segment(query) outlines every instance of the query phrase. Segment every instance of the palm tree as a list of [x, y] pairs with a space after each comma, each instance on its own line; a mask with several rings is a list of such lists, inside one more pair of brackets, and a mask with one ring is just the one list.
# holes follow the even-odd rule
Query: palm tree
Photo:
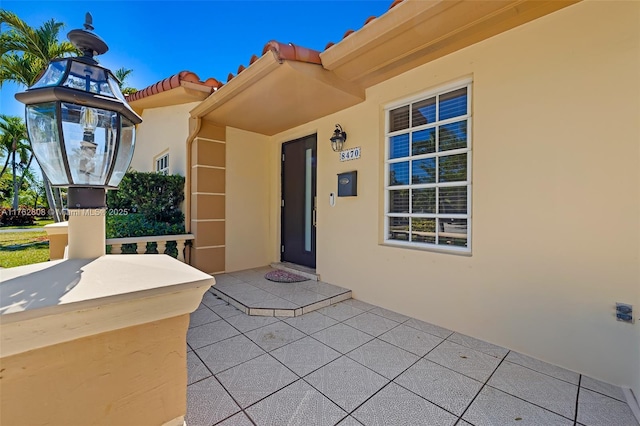
[[136, 93], [137, 89], [131, 87], [125, 86], [125, 82], [128, 77], [133, 71], [132, 69], [129, 69], [122, 67], [114, 71], [115, 76], [119, 82], [119, 86], [123, 94], [127, 94]]
[[0, 177], [3, 175], [8, 167], [13, 152], [17, 152], [21, 163], [26, 163], [30, 152], [29, 146], [27, 140], [27, 131], [23, 119], [19, 117], [0, 114], [0, 156], [6, 157], [4, 164], [0, 173]]
[[[33, 28], [12, 12], [0, 8], [0, 26], [5, 26], [0, 36], [0, 88], [5, 81], [11, 81], [29, 87], [35, 83], [50, 61], [57, 58], [64, 57], [80, 53], [69, 41], [59, 41], [59, 34], [64, 24], [51, 19], [37, 28]], [[43, 176], [48, 203], [53, 209], [53, 215], [56, 222], [61, 220], [59, 212], [55, 207], [62, 206], [60, 192], [56, 191], [57, 198], [51, 188], [50, 183], [43, 172]]]
[[[13, 209], [18, 210], [18, 199], [19, 191], [24, 181], [26, 168], [30, 167], [33, 158], [33, 154], [30, 149], [27, 138], [27, 132], [25, 124], [22, 118], [0, 114], [0, 149], [6, 157], [4, 165], [0, 173], [0, 177], [4, 174], [11, 158], [12, 163], [13, 185]], [[22, 165], [22, 176], [18, 181], [17, 172], [17, 168]], [[16, 155], [19, 159], [19, 163], [16, 165]]]

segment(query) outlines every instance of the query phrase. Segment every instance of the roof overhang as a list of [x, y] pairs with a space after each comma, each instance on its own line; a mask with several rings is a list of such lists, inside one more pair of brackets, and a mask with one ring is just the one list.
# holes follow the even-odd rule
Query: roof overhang
[[380, 17], [372, 21], [356, 32], [352, 33], [320, 54], [323, 66], [345, 80], [363, 87], [369, 87], [433, 60], [573, 4], [581, 0], [496, 0], [488, 1], [466, 0], [438, 0], [434, 1], [420, 0], [405, 0]]
[[324, 68], [319, 64], [279, 58], [274, 52], [269, 51], [241, 72], [191, 111], [191, 116], [202, 118], [219, 125], [228, 126], [268, 135], [272, 135], [308, 122], [319, 117], [333, 113], [361, 102], [365, 99], [364, 90], [359, 86], [346, 82]]
[[194, 102], [200, 102], [206, 99], [211, 93], [214, 88], [187, 81], [180, 81], [180, 86], [154, 94], [137, 100], [129, 101], [129, 105], [140, 115], [144, 109], [161, 107], [184, 104]]

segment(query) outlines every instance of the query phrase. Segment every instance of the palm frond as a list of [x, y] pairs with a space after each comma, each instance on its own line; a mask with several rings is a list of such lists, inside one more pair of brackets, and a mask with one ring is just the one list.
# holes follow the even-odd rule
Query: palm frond
[[45, 56], [40, 41], [39, 43], [40, 38], [34, 29], [28, 25], [25, 21], [18, 17], [15, 13], [5, 10], [0, 10], [0, 25], [5, 25], [9, 27], [9, 31], [6, 32], [16, 45], [15, 51], [29, 52], [44, 59]]
[[46, 66], [45, 62], [38, 58], [33, 57], [30, 55], [18, 55], [14, 53], [4, 54], [0, 59], [0, 88], [6, 81], [11, 81], [28, 87], [34, 84], [37, 80], [40, 74]]
[[4, 25], [8, 27], [8, 31], [4, 31], [0, 37], [0, 54], [4, 54], [8, 52], [12, 52], [16, 54], [28, 54], [36, 58], [38, 58], [46, 64], [53, 59], [80, 53], [69, 41], [59, 41], [60, 30], [64, 27], [64, 24], [53, 19], [45, 22], [39, 27], [33, 28], [15, 14], [5, 10], [0, 10], [0, 25]]

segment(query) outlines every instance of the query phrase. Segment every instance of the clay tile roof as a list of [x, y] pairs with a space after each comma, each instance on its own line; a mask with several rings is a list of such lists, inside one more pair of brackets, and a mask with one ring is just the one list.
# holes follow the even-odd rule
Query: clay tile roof
[[[129, 102], [137, 100], [148, 96], [179, 87], [182, 81], [186, 81], [207, 86], [213, 88], [212, 92], [223, 86], [223, 83], [213, 78], [209, 78], [204, 82], [200, 81], [198, 77], [195, 73], [188, 71], [183, 71], [157, 83], [139, 91], [127, 96]], [[270, 51], [273, 52], [279, 61], [287, 60], [311, 63], [322, 65], [318, 51], [288, 43], [286, 44], [271, 40], [265, 45], [262, 52], [263, 55]], [[394, 0], [389, 7], [390, 10], [405, 0]], [[260, 58], [253, 54], [249, 62], [249, 67]], [[344, 33], [343, 40], [357, 30], [349, 29]], [[377, 18], [375, 16], [371, 16], [364, 22], [363, 27]], [[238, 66], [237, 76], [247, 68], [242, 64]], [[231, 81], [235, 77], [233, 73], [228, 73], [227, 82]], [[326, 50], [333, 46], [334, 42], [329, 42], [325, 47]]]
[[372, 21], [376, 19], [376, 17], [375, 16], [371, 16], [364, 22], [363, 26], [367, 25], [368, 24]]
[[295, 45], [291, 43], [286, 44], [275, 41], [269, 41], [264, 47], [262, 53], [263, 55], [269, 51], [272, 51], [280, 61], [287, 60], [312, 63], [321, 64], [319, 52], [314, 50]]
[[[388, 10], [390, 10], [395, 7], [399, 4], [403, 2], [405, 0], [394, 0], [389, 7]], [[357, 31], [358, 30], [348, 29], [344, 34], [342, 38], [343, 39], [344, 39], [353, 33]], [[375, 16], [371, 16], [364, 22], [363, 27], [368, 24], [376, 18]], [[333, 46], [336, 43], [330, 42], [326, 45], [324, 50], [326, 50]]]
[[203, 82], [199, 78], [195, 73], [188, 71], [182, 71], [181, 73], [175, 74], [145, 88], [127, 96], [128, 103], [134, 101], [153, 95], [179, 87], [180, 87], [182, 81], [198, 84], [212, 88], [212, 91], [221, 87], [222, 83], [212, 77]]
[[213, 88], [218, 89], [224, 84], [221, 82], [220, 82], [214, 78], [208, 78], [204, 83], [204, 85], [211, 87], [215, 87]]

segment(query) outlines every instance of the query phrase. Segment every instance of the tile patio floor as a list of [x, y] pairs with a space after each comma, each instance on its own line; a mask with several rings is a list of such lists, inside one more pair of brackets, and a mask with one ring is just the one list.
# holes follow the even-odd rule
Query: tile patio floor
[[[234, 306], [249, 315], [266, 316], [292, 317], [301, 315], [330, 305], [351, 298], [351, 290], [320, 281], [309, 280], [296, 283], [287, 283], [273, 282], [264, 278], [265, 273], [274, 270], [270, 266], [251, 270], [235, 272], [231, 274], [223, 274], [216, 276], [216, 285], [210, 290], [213, 294]], [[308, 275], [318, 278], [313, 274]]]
[[451, 425], [466, 426], [503, 425], [536, 426], [569, 425], [638, 426], [620, 388], [590, 378], [461, 334], [356, 300], [351, 299], [293, 318], [249, 316], [207, 291], [199, 309], [192, 314], [188, 337], [188, 366], [187, 425], [259, 425], [338, 425], [342, 426], [369, 425]]

